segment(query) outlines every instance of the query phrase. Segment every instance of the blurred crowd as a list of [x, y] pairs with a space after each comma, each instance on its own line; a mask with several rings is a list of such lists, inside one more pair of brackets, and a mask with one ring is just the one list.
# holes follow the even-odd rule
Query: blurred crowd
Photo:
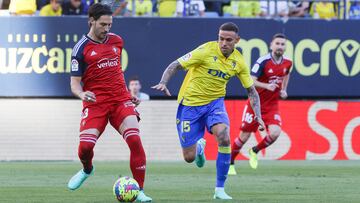
[[338, 0], [318, 1], [272, 0], [179, 0], [0, 0], [1, 11], [0, 15], [29, 15], [50, 16], [73, 15], [87, 15], [87, 11], [90, 5], [99, 2], [110, 5], [113, 10], [115, 16], [122, 16], [126, 17], [137, 16], [143, 16], [148, 17], [152, 16], [165, 17], [227, 17], [250, 18], [271, 18], [275, 17], [284, 18], [304, 18], [327, 19], [360, 19], [360, 0]]

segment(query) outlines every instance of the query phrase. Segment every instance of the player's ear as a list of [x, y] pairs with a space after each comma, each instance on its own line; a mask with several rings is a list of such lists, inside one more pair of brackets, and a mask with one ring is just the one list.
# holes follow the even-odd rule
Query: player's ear
[[90, 17], [88, 22], [90, 27], [93, 25], [94, 25], [95, 21], [96, 20], [92, 17]]
[[236, 40], [236, 45], [240, 40], [241, 39], [239, 35], [237, 35]]

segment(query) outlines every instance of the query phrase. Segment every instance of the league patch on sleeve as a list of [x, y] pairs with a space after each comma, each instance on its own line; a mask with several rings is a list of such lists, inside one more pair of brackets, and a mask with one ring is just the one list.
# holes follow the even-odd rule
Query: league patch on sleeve
[[79, 69], [79, 64], [77, 60], [76, 59], [72, 59], [71, 64], [71, 70], [74, 71], [78, 71]]
[[259, 69], [259, 67], [260, 67], [258, 63], [254, 64], [254, 65], [251, 70], [253, 73], [257, 73]]
[[181, 60], [186, 61], [190, 60], [192, 56], [191, 53], [189, 53], [181, 57]]

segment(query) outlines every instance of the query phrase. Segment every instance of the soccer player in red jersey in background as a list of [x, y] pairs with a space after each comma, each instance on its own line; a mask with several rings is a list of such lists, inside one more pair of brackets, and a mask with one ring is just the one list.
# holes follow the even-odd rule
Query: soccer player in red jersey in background
[[[249, 162], [251, 167], [255, 169], [257, 168], [257, 153], [261, 150], [271, 145], [277, 139], [281, 132], [281, 119], [278, 108], [279, 96], [283, 99], [287, 98], [287, 88], [289, 79], [289, 75], [292, 65], [292, 61], [289, 59], [283, 56], [286, 48], [286, 35], [279, 33], [273, 36], [270, 46], [271, 52], [266, 55], [259, 58], [251, 69], [251, 74], [254, 80], [255, 85], [260, 97], [261, 107], [261, 113], [267, 129], [267, 136], [256, 146], [252, 147], [249, 151]], [[234, 141], [232, 145], [231, 160], [231, 164], [229, 170], [229, 175], [236, 175], [234, 164], [235, 159], [243, 145], [245, 144], [251, 134], [257, 131], [258, 124], [254, 119], [254, 113], [248, 101], [243, 112], [241, 130], [240, 135]]]
[[146, 196], [143, 190], [146, 166], [146, 157], [139, 134], [138, 114], [134, 107], [140, 102], [137, 98], [131, 96], [127, 89], [120, 61], [123, 45], [123, 41], [121, 37], [113, 33], [109, 33], [112, 23], [112, 12], [109, 6], [96, 3], [89, 8], [89, 21], [90, 30], [87, 35], [83, 36], [73, 49], [71, 67], [71, 89], [74, 95], [80, 98], [83, 102], [82, 118], [80, 124], [80, 143], [78, 149], [78, 155], [84, 167], [71, 178], [68, 184], [68, 188], [72, 190], [78, 189], [88, 177], [93, 174], [95, 169], [92, 163], [92, 159], [94, 155], [93, 149], [98, 139], [104, 130], [108, 122], [121, 134], [128, 145], [130, 149], [130, 167], [134, 178], [139, 184], [141, 190], [136, 201], [145, 202], [153, 201], [150, 197]]

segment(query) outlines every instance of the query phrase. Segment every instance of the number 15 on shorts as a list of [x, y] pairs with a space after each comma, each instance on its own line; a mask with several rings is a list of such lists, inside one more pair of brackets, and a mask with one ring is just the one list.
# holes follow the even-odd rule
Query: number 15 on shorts
[[181, 125], [182, 132], [190, 132], [190, 121], [183, 121], [182, 120]]

